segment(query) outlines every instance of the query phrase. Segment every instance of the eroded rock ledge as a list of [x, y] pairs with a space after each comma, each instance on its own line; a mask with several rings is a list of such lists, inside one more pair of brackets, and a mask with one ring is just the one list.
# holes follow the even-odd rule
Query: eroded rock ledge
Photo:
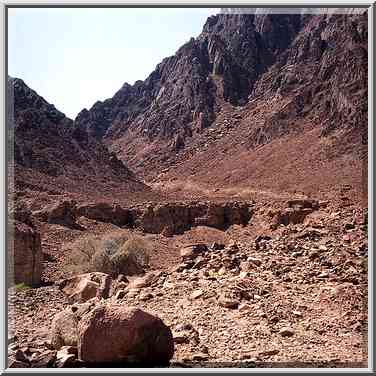
[[[72, 219], [76, 220], [80, 216], [99, 221], [112, 223], [121, 227], [138, 228], [148, 233], [162, 233], [167, 236], [176, 234], [180, 234], [189, 229], [196, 226], [206, 226], [224, 230], [234, 224], [245, 225], [249, 223], [253, 213], [253, 203], [236, 201], [219, 203], [207, 202], [202, 202], [154, 204], [142, 205], [128, 208], [124, 208], [119, 205], [106, 203], [103, 202], [86, 204], [78, 206], [74, 201], [69, 201], [65, 200], [35, 213], [38, 218], [43, 221], [49, 221], [53, 217], [53, 223], [64, 224], [65, 219], [70, 218], [66, 226], [72, 226]], [[49, 210], [53, 206], [54, 216], [50, 215]], [[61, 218], [56, 219], [56, 213], [62, 213]], [[59, 206], [64, 207], [64, 210], [58, 210]]]

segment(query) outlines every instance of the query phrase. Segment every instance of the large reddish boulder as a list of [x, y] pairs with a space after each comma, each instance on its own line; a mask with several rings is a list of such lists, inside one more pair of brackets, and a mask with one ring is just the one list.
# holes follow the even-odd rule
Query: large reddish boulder
[[161, 319], [151, 314], [134, 307], [129, 308], [122, 305], [102, 305], [95, 308], [83, 317], [79, 323], [78, 328], [78, 355], [80, 360], [90, 363], [137, 363], [141, 365], [166, 365], [172, 357], [174, 352], [173, 337], [170, 328], [165, 325]]

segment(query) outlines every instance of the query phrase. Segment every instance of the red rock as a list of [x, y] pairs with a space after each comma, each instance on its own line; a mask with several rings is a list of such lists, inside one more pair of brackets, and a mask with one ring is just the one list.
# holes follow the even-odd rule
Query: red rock
[[158, 318], [137, 308], [129, 308], [122, 305], [106, 305], [97, 307], [88, 314], [83, 317], [79, 324], [79, 336], [78, 349], [79, 359], [91, 363], [98, 363], [135, 362], [143, 364], [165, 364], [172, 358], [174, 350], [172, 333], [170, 329]]
[[102, 298], [108, 298], [110, 290], [112, 280], [110, 276], [104, 273], [96, 272], [91, 273], [83, 274], [64, 280], [58, 282], [60, 289], [67, 295], [69, 303], [83, 303], [90, 299], [95, 297]]
[[23, 283], [28, 286], [35, 286], [39, 285], [41, 281], [42, 265], [43, 258], [41, 244], [40, 233], [31, 222], [27, 223], [16, 221], [11, 224], [14, 229], [14, 242], [11, 242], [9, 252], [9, 257], [8, 270], [10, 281], [16, 283], [16, 284]]

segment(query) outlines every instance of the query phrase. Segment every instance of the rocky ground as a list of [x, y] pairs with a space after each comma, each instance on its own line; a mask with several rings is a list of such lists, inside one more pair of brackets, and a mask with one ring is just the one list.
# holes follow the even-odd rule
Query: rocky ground
[[[235, 225], [224, 231], [203, 226], [189, 230], [183, 234], [166, 237], [160, 234], [152, 235], [155, 243], [164, 244], [165, 252], [171, 251], [169, 262], [152, 261], [150, 270], [143, 276], [125, 278], [121, 284], [114, 282], [112, 296], [98, 304], [119, 304], [125, 307], [136, 306], [161, 318], [172, 331], [175, 351], [170, 367], [333, 367], [365, 367], [367, 363], [367, 267], [368, 257], [366, 211], [352, 205], [333, 206], [329, 201], [322, 203], [297, 223], [283, 224], [284, 212], [291, 213], [287, 208], [275, 215], [276, 208], [258, 208], [247, 226]], [[72, 303], [56, 284], [33, 289], [13, 288], [9, 293], [10, 313], [10, 361], [13, 366], [39, 366], [44, 362], [56, 367], [88, 366], [76, 359], [76, 355], [70, 353], [68, 362], [60, 353], [56, 361], [56, 350], [51, 350], [51, 327], [54, 316]], [[292, 223], [297, 213], [289, 217]]]

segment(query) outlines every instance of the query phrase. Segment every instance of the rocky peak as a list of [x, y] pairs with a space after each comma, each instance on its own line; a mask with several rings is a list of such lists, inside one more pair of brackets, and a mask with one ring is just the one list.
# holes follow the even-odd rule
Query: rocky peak
[[249, 145], [253, 146], [268, 142], [289, 132], [291, 122], [296, 118], [310, 116], [322, 119], [318, 122], [323, 125], [323, 136], [338, 127], [352, 129], [365, 125], [366, 101], [364, 97], [367, 57], [367, 38], [366, 15], [351, 11], [339, 14], [327, 11], [319, 13], [311, 11], [289, 14], [280, 10], [255, 10], [250, 14], [241, 14], [237, 11], [225, 12], [209, 17], [204, 26], [201, 34], [185, 43], [174, 55], [163, 59], [145, 81], [138, 81], [133, 85], [125, 84], [112, 98], [96, 104], [90, 110], [80, 114], [75, 121], [76, 125], [84, 128], [96, 138], [102, 138], [119, 157], [131, 164], [133, 168], [142, 170], [148, 167], [149, 160], [153, 159], [154, 166], [187, 148], [211, 126], [216, 127], [215, 123], [221, 113], [246, 107], [250, 100], [277, 100], [282, 95], [288, 105], [264, 117], [273, 117], [271, 122], [265, 118], [261, 127], [254, 125], [249, 134]]
[[28, 118], [34, 118], [34, 122], [41, 121], [41, 117], [44, 117], [53, 122], [57, 123], [64, 119], [65, 115], [56, 109], [55, 106], [49, 103], [26, 85], [23, 80], [16, 78], [8, 77], [8, 89], [13, 92], [11, 96], [14, 114], [13, 114], [15, 118], [25, 116]]
[[[177, 133], [184, 138], [188, 137], [206, 127], [213, 122], [220, 107], [218, 96], [233, 104], [244, 104], [257, 79], [275, 60], [275, 55], [284, 49], [292, 40], [300, 26], [300, 17], [287, 15], [281, 20], [277, 17], [267, 17], [248, 15], [233, 15], [219, 14], [208, 19], [199, 38], [192, 38], [177, 51], [175, 55], [165, 58], [156, 68], [145, 81], [137, 81], [133, 86], [126, 84], [110, 99], [94, 105], [88, 112], [80, 113], [75, 122], [84, 126], [96, 137], [104, 137], [113, 140], [124, 136], [129, 128], [137, 131], [150, 141], [157, 138], [168, 139], [175, 138]], [[284, 38], [279, 38], [282, 31]]]
[[[8, 77], [8, 89], [10, 98], [8, 115], [9, 141], [14, 154], [14, 161], [18, 167], [35, 170], [51, 176], [58, 176], [66, 174], [70, 171], [83, 169], [83, 175], [95, 171], [99, 165], [110, 167], [110, 171], [114, 172], [118, 176], [128, 177], [131, 173], [116, 157], [108, 152], [107, 148], [90, 135], [84, 128], [76, 125], [62, 113], [31, 89], [20, 79]], [[88, 115], [89, 111], [84, 110], [80, 113], [82, 118]], [[102, 102], [97, 102], [96, 107], [101, 106]]]

